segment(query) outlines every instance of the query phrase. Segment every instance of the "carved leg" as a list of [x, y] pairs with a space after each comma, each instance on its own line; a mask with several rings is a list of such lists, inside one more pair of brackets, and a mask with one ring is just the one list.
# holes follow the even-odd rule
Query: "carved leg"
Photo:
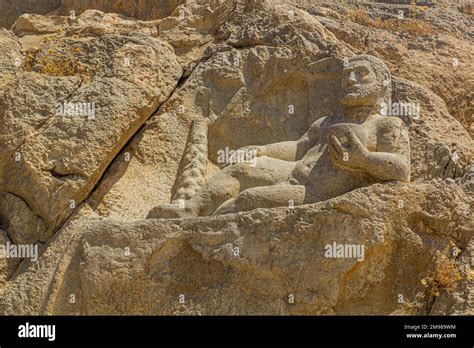
[[197, 216], [190, 208], [185, 205], [183, 207], [178, 203], [175, 204], [161, 204], [154, 207], [147, 215], [147, 219], [162, 218], [187, 218]]
[[211, 177], [199, 192], [189, 200], [184, 202], [184, 207], [180, 208], [178, 204], [170, 204], [160, 205], [156, 207], [148, 214], [148, 218], [166, 218], [189, 217], [201, 215], [204, 216], [211, 215], [217, 207], [246, 189], [254, 187], [273, 185], [284, 182], [287, 182], [293, 170], [295, 163], [280, 160], [267, 157], [258, 157], [255, 168], [247, 163], [241, 163], [225, 167], [222, 171]]
[[248, 189], [242, 192], [235, 197], [230, 199], [221, 205], [212, 215], [218, 215], [252, 210], [258, 208], [267, 208], [283, 206], [289, 206], [291, 201], [295, 206], [307, 203], [305, 200], [307, 188], [301, 185], [297, 185], [281, 184], [281, 185], [258, 187]]

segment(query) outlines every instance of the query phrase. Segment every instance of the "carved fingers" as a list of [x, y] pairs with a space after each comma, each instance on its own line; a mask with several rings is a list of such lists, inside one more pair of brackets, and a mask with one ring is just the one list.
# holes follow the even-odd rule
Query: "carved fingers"
[[347, 161], [347, 153], [344, 149], [342, 144], [338, 138], [336, 136], [332, 135], [329, 142], [328, 143], [328, 148], [330, 156], [334, 164], [337, 165], [343, 166], [344, 164], [343, 163], [346, 158]]
[[333, 135], [329, 138], [328, 147], [330, 156], [334, 164], [345, 167], [353, 168], [355, 169], [360, 168], [364, 157], [368, 151], [367, 150], [355, 133], [351, 129], [351, 131], [346, 132], [342, 143], [340, 139]]
[[350, 152], [354, 154], [362, 154], [367, 151], [367, 150], [353, 130], [351, 130], [346, 132], [346, 137], [348, 138], [349, 146], [351, 150]]
[[344, 151], [341, 143], [337, 137], [333, 135], [331, 135], [330, 140], [328, 145], [330, 154], [333, 159], [337, 159], [342, 158], [343, 154]]

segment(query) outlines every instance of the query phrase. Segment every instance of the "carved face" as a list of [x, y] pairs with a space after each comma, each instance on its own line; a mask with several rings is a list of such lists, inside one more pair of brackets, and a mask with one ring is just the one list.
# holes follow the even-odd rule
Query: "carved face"
[[370, 62], [366, 60], [358, 60], [349, 63], [343, 70], [342, 85], [344, 96], [342, 99], [342, 103], [347, 106], [375, 106], [384, 95], [383, 81], [379, 81]]

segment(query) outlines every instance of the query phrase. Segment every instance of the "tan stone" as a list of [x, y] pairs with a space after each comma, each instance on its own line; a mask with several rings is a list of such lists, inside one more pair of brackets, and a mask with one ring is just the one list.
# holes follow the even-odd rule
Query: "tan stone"
[[[109, 2], [75, 2], [76, 17], [23, 16], [12, 31], [0, 31], [0, 242], [37, 243], [41, 256], [37, 262], [0, 258], [0, 314], [353, 314], [440, 315], [472, 314], [473, 186], [473, 144], [470, 132], [469, 77], [471, 46], [467, 17], [449, 3], [434, 6], [417, 16], [438, 29], [437, 37], [418, 36], [358, 23], [352, 11], [372, 7], [374, 18], [383, 13], [396, 17], [399, 5], [370, 2], [258, 0], [213, 1], [187, 0], [179, 8], [171, 1], [151, 12], [147, 0], [122, 10]], [[392, 72], [391, 102], [415, 104], [420, 114], [376, 115], [377, 125], [363, 124], [374, 144], [390, 134], [409, 138], [409, 155], [406, 141], [395, 142], [391, 154], [398, 153], [406, 166], [393, 172], [386, 165], [369, 171], [379, 179], [354, 186], [354, 173], [347, 181], [320, 170], [328, 194], [316, 203], [294, 200], [305, 193], [299, 185], [273, 185], [288, 172], [287, 161], [297, 154], [289, 144], [306, 138], [305, 133], [331, 117], [347, 115], [347, 64], [362, 53], [380, 58]], [[172, 219], [145, 219], [156, 205], [182, 203], [213, 182], [213, 176], [234, 170], [219, 160], [219, 150], [232, 150], [257, 151], [257, 162], [275, 158], [262, 185], [249, 182], [258, 193], [242, 190], [243, 198], [222, 206], [221, 215]], [[96, 101], [96, 118], [55, 117], [57, 100], [79, 102]], [[349, 134], [338, 132], [328, 159], [344, 167], [337, 154], [338, 148], [357, 143]], [[442, 265], [450, 265], [452, 274], [440, 284]], [[70, 1], [54, 13], [69, 15]], [[330, 257], [329, 252], [343, 252], [345, 257]], [[454, 56], [460, 58], [456, 69], [452, 64]], [[153, 20], [145, 21], [146, 10]], [[240, 171], [250, 169], [234, 164]]]
[[[463, 229], [470, 216], [468, 199], [455, 184], [433, 183], [415, 185], [397, 184], [380, 184], [357, 190], [329, 201], [295, 208], [290, 213], [285, 209], [257, 209], [252, 212], [189, 220], [150, 220], [125, 223], [110, 221], [88, 221], [87, 225], [71, 224], [48, 248], [36, 272], [32, 270], [16, 278], [0, 302], [3, 313], [96, 314], [366, 314], [426, 314], [433, 308], [429, 286], [424, 286], [422, 280], [428, 276], [440, 254], [448, 256], [452, 242], [463, 250], [473, 233]], [[333, 244], [364, 245], [363, 261], [357, 261], [356, 257], [330, 258], [326, 252]], [[26, 280], [35, 284], [55, 284], [51, 291], [44, 287], [24, 287]], [[75, 294], [76, 304], [69, 303], [69, 294]], [[29, 295], [27, 301], [21, 294], [23, 290]], [[470, 306], [458, 313], [470, 313]], [[180, 295], [184, 295], [185, 303], [179, 303]], [[59, 270], [54, 271], [55, 262], [59, 262]], [[463, 268], [470, 264], [464, 259]], [[451, 314], [449, 307], [443, 314]], [[294, 303], [288, 300], [294, 295]]]
[[[181, 70], [169, 46], [158, 39], [139, 35], [128, 37], [111, 34], [107, 36], [95, 37], [84, 40], [67, 37], [45, 43], [36, 54], [31, 71], [18, 71], [16, 78], [3, 89], [1, 101], [0, 120], [1, 128], [9, 131], [0, 135], [1, 142], [4, 146], [0, 155], [0, 191], [12, 195], [23, 203], [3, 203], [0, 208], [0, 216], [8, 223], [16, 219], [16, 224], [10, 224], [9, 235], [16, 241], [30, 229], [35, 232], [20, 238], [32, 242], [44, 240], [60, 226], [89, 194], [108, 166], [125, 144], [167, 98], [174, 89], [181, 74]], [[61, 115], [58, 111], [66, 103], [72, 103], [72, 112]], [[39, 216], [36, 227], [28, 216], [33, 215]], [[18, 224], [23, 219], [25, 227]]]

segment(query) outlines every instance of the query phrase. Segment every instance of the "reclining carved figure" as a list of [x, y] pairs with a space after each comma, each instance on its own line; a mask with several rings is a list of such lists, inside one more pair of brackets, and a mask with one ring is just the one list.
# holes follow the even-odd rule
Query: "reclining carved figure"
[[410, 149], [408, 132], [401, 118], [382, 116], [380, 112], [382, 105], [391, 95], [391, 78], [389, 70], [382, 61], [372, 56], [360, 55], [347, 60], [343, 71], [342, 86], [344, 94], [341, 101], [345, 108], [344, 115], [329, 116], [318, 119], [299, 140], [275, 143], [261, 146], [251, 146], [240, 149], [257, 151], [256, 166], [245, 163], [237, 163], [226, 167], [210, 178], [197, 194], [182, 204], [165, 204], [156, 206], [149, 214], [147, 218], [171, 218], [215, 215], [269, 207], [286, 206], [291, 202], [294, 206], [326, 200], [374, 183], [393, 181], [410, 182]]

